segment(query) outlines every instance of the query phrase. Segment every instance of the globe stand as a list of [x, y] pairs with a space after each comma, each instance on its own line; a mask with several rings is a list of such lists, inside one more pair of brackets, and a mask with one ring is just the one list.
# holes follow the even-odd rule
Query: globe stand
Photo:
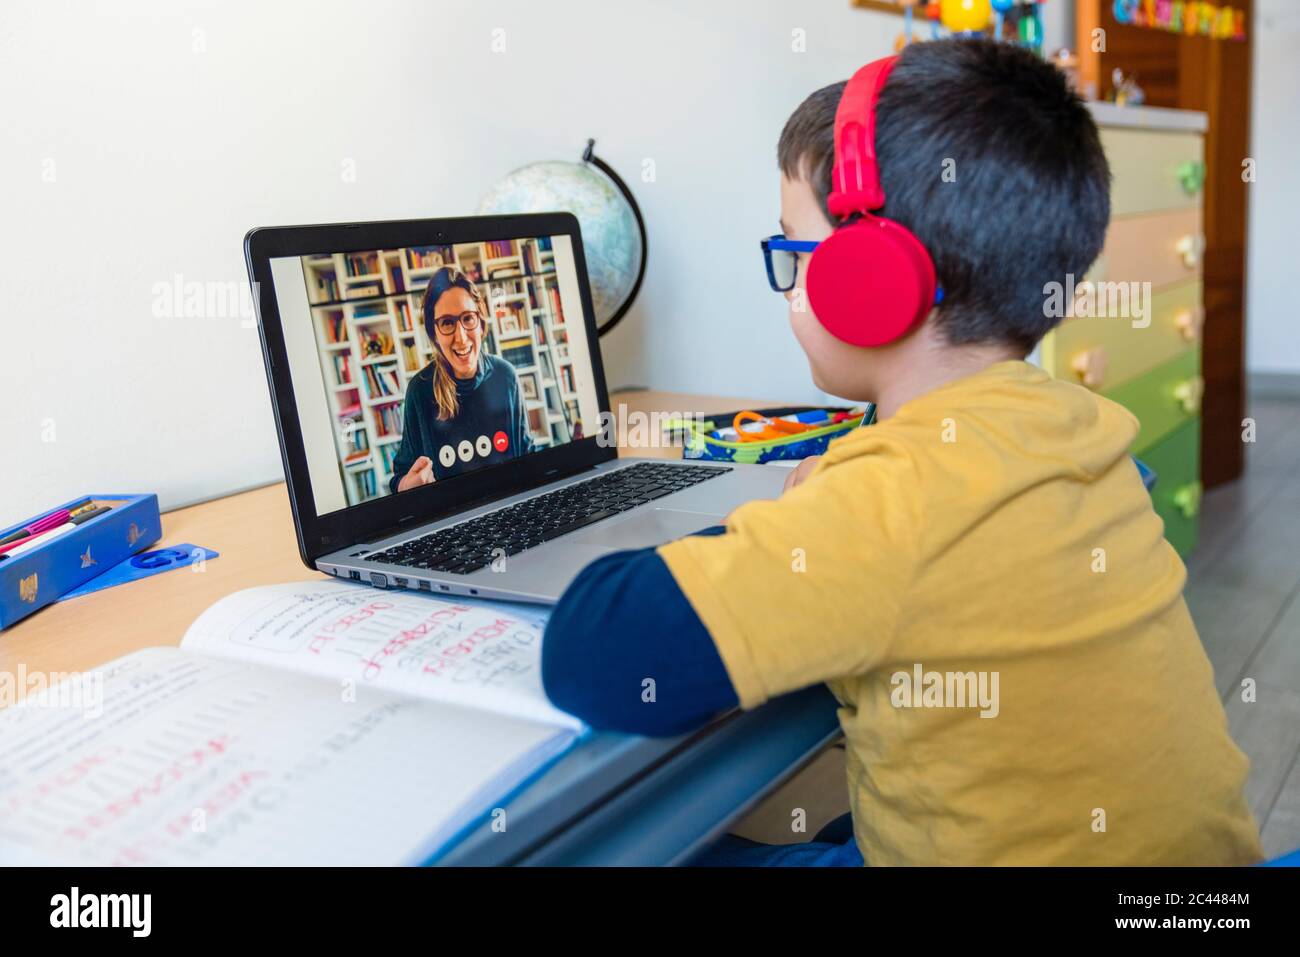
[[595, 166], [617, 187], [627, 202], [634, 216], [641, 239], [641, 255], [638, 271], [634, 282], [628, 294], [609, 319], [597, 327], [598, 336], [602, 337], [616, 326], [629, 310], [639, 291], [645, 274], [648, 256], [647, 233], [642, 213], [636, 200], [630, 189], [618, 174], [607, 164], [593, 153], [595, 140], [589, 138], [582, 155], [582, 162]]

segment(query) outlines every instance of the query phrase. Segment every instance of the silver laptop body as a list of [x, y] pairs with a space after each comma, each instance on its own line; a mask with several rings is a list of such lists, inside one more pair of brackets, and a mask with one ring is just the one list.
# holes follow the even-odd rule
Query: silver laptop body
[[[245, 250], [300, 553], [305, 564], [335, 576], [380, 587], [553, 604], [585, 565], [613, 551], [659, 545], [721, 522], [733, 509], [749, 500], [778, 497], [789, 470], [780, 467], [661, 459], [617, 458], [612, 441], [599, 439], [591, 425], [611, 413], [577, 218], [564, 212], [526, 215], [261, 228], [248, 232]], [[396, 286], [417, 261], [427, 277], [423, 256], [441, 248], [457, 262], [462, 246], [513, 237], [529, 247], [528, 271], [551, 256], [557, 300], [567, 330], [562, 360], [580, 375], [585, 358], [590, 379], [587, 404], [565, 442], [499, 462], [487, 464], [416, 489], [391, 494], [378, 482], [358, 501], [342, 501], [348, 476], [341, 436], [326, 427], [340, 416], [337, 406], [326, 410], [322, 395], [345, 393], [349, 386], [331, 381], [330, 349], [342, 349], [323, 333], [369, 295], [377, 310], [390, 308], [386, 301], [406, 298], [419, 307], [419, 285]], [[560, 491], [572, 502], [589, 499], [588, 481], [625, 490], [602, 494], [611, 503], [534, 541], [515, 533], [528, 523], [492, 519], [498, 513], [536, 515], [536, 498]], [[467, 524], [486, 517], [500, 525], [503, 540], [477, 568], [450, 559], [440, 544], [432, 556], [420, 539], [456, 539]], [[547, 276], [544, 267], [537, 273], [473, 280], [488, 286]], [[353, 256], [361, 258], [361, 277], [353, 278], [331, 264], [352, 268]], [[388, 275], [369, 275], [377, 255]], [[348, 282], [371, 287], [351, 299]], [[483, 317], [490, 332], [499, 315]], [[500, 333], [495, 340], [498, 351], [508, 336]], [[440, 348], [429, 331], [428, 348]], [[540, 374], [542, 386], [555, 384]]]

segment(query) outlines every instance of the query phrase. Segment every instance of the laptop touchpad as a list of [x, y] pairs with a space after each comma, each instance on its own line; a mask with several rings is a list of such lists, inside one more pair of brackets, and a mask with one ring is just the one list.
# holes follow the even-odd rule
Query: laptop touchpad
[[722, 522], [722, 516], [705, 513], [661, 508], [655, 508], [629, 516], [621, 520], [600, 522], [591, 531], [573, 538], [574, 543], [619, 548], [636, 548], [660, 545]]

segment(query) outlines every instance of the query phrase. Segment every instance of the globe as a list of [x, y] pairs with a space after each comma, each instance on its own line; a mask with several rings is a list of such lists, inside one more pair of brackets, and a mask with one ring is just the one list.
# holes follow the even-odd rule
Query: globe
[[483, 199], [479, 211], [485, 214], [524, 213], [566, 211], [575, 215], [579, 222], [598, 326], [604, 331], [626, 312], [643, 269], [645, 252], [635, 202], [616, 185], [617, 176], [597, 159], [593, 161], [612, 175], [614, 180], [586, 162], [546, 161], [526, 165], [507, 174]]

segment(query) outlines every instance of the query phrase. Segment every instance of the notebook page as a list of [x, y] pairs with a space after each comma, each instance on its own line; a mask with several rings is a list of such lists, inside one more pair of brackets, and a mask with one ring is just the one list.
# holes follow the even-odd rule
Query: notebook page
[[298, 674], [166, 648], [146, 649], [106, 665], [99, 710], [39, 707], [38, 696], [0, 713], [0, 864], [27, 863], [105, 865], [343, 865], [419, 863], [575, 741], [575, 733], [531, 722], [368, 689], [354, 701], [345, 701], [333, 684]]
[[360, 688], [378, 688], [579, 729], [583, 723], [549, 704], [542, 687], [540, 666], [541, 640], [547, 614], [546, 608], [471, 600], [465, 602], [335, 581], [315, 581], [253, 587], [225, 597], [206, 610], [189, 629], [181, 645], [187, 649], [325, 677]]

